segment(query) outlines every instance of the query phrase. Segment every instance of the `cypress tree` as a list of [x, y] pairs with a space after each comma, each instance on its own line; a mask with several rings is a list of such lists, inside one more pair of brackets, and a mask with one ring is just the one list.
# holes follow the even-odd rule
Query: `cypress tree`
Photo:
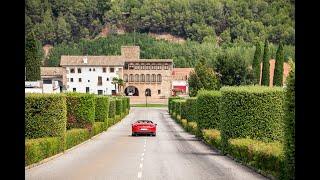
[[41, 54], [39, 46], [40, 46], [40, 42], [39, 42], [35, 39], [34, 34], [32, 31], [31, 33], [27, 35], [26, 41], [25, 52], [25, 58], [26, 76], [26, 80], [29, 81], [36, 81], [41, 79], [40, 73], [41, 59]]
[[269, 47], [267, 39], [265, 42], [263, 58], [262, 75], [261, 85], [269, 86], [269, 79], [270, 73], [269, 56]]
[[284, 57], [283, 44], [280, 42], [276, 55], [275, 66], [273, 82], [274, 87], [275, 86], [282, 86], [283, 82], [283, 69]]
[[252, 65], [253, 69], [254, 77], [254, 84], [259, 84], [260, 78], [260, 69], [261, 57], [262, 53], [261, 46], [260, 42], [257, 42], [256, 44], [256, 48], [254, 56]]

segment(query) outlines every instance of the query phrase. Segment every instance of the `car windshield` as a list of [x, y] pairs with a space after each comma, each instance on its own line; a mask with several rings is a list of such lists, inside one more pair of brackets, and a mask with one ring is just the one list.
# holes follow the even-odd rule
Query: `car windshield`
[[137, 123], [154, 123], [152, 121], [144, 120], [141, 120], [137, 121]]

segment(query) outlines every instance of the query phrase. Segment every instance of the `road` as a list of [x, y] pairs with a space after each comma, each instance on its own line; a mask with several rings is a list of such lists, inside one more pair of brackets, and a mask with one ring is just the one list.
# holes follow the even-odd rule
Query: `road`
[[[48, 180], [49, 179], [70, 179], [74, 180], [91, 179], [115, 179], [119, 180], [140, 179], [153, 180], [153, 179], [176, 180], [188, 180], [233, 179], [237, 180], [266, 179], [266, 178], [224, 156], [220, 155], [214, 150], [210, 148], [190, 134], [185, 132], [169, 115], [166, 109], [162, 108], [131, 108], [130, 113], [126, 118], [106, 131], [87, 142], [65, 153], [60, 156], [38, 166], [32, 168], [25, 171], [25, 175], [26, 179]], [[158, 124], [157, 137], [147, 136], [131, 137], [131, 123], [139, 119], [149, 119]]]

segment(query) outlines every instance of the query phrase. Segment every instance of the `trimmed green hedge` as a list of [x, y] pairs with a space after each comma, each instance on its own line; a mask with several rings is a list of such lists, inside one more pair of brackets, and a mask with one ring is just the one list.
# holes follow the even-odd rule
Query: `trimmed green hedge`
[[93, 127], [93, 136], [98, 134], [106, 130], [106, 125], [108, 125], [104, 122], [94, 122]]
[[213, 129], [205, 129], [202, 131], [204, 140], [210, 145], [218, 149], [222, 148], [221, 147], [221, 135], [219, 130]]
[[200, 128], [199, 130], [198, 126], [196, 122], [188, 122], [188, 124], [187, 131], [190, 132], [198, 137], [199, 137], [203, 136], [201, 134]]
[[229, 139], [228, 153], [235, 158], [246, 164], [256, 168], [263, 171], [264, 173], [271, 174], [275, 177], [279, 178], [281, 171], [282, 173], [284, 156], [283, 149], [283, 145], [279, 142], [272, 142], [268, 143], [256, 140], [242, 138], [242, 139]]
[[130, 98], [128, 97], [126, 97], [127, 103], [127, 108], [129, 112], [130, 109]]
[[104, 122], [108, 120], [109, 110], [109, 97], [105, 96], [98, 95], [97, 97], [96, 95], [96, 99], [95, 116], [95, 121], [98, 122]]
[[62, 94], [27, 94], [25, 98], [25, 138], [36, 138], [47, 137], [64, 136], [66, 129], [67, 115], [66, 96]]
[[284, 145], [285, 159], [286, 167], [282, 178], [285, 179], [295, 179], [295, 74], [294, 70], [292, 71], [291, 71], [287, 79], [287, 85], [285, 93], [285, 108], [284, 129], [284, 133], [285, 131], [284, 137], [285, 141]]
[[187, 98], [186, 101], [186, 119], [189, 121], [196, 121], [198, 119], [197, 116], [197, 98], [195, 97], [190, 97], [192, 98]]
[[188, 111], [186, 104], [186, 100], [181, 100], [180, 103], [181, 119], [186, 119], [186, 118]]
[[86, 128], [91, 129], [94, 121], [95, 121], [95, 95], [91, 94], [83, 93], [67, 93], [67, 119], [68, 117], [67, 125], [67, 129], [76, 128]]
[[123, 107], [121, 98], [116, 98], [116, 115], [118, 115], [122, 116], [123, 112], [122, 114]]
[[179, 99], [181, 98], [179, 97], [169, 97], [168, 100], [168, 109], [170, 114], [172, 114], [174, 108], [172, 102], [172, 100]]
[[64, 145], [60, 137], [46, 137], [44, 138], [30, 139], [26, 139], [25, 144], [25, 164], [26, 166], [31, 164], [36, 163], [44, 159], [57, 154], [63, 151], [64, 149], [63, 145]]
[[71, 129], [66, 131], [66, 149], [68, 149], [72, 147], [81, 143], [90, 138], [90, 132], [86, 129], [77, 128], [75, 129]]
[[283, 122], [284, 112], [283, 105], [284, 93], [283, 89], [278, 87], [252, 86], [240, 86], [238, 87], [225, 87], [221, 88], [222, 95], [220, 108], [221, 120], [222, 123], [221, 130], [222, 141], [223, 147], [227, 147], [228, 139], [233, 138], [243, 138], [247, 137], [267, 142], [274, 141], [283, 141]]
[[197, 98], [197, 114], [198, 118], [196, 121], [200, 129], [220, 129], [220, 124], [221, 124], [219, 112], [219, 106], [221, 98], [221, 92], [217, 91], [212, 91], [200, 90], [202, 91], [198, 91]]
[[111, 98], [109, 102], [109, 113], [108, 118], [113, 119], [115, 118], [116, 112], [116, 100], [113, 98]]

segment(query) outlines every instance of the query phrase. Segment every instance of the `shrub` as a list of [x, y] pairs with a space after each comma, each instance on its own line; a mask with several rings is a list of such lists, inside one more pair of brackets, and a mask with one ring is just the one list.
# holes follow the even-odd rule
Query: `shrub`
[[173, 102], [173, 112], [177, 113], [176, 114], [176, 116], [181, 114], [181, 108], [180, 99], [175, 99], [177, 100], [173, 100], [172, 104]]
[[169, 97], [168, 100], [168, 105], [169, 113], [172, 114], [173, 106], [173, 105], [172, 101], [176, 99], [180, 99], [180, 97]]
[[198, 119], [197, 116], [197, 98], [195, 97], [191, 97], [193, 98], [187, 98], [186, 101], [186, 107], [185, 105], [186, 111], [186, 119], [189, 121], [196, 121]]
[[106, 126], [105, 128], [106, 124], [103, 122], [94, 122], [93, 127], [93, 136], [98, 134], [106, 130]]
[[25, 137], [31, 139], [35, 138], [48, 137], [63, 136], [65, 135], [67, 118], [66, 96], [62, 94], [27, 94], [25, 98]]
[[76, 128], [78, 129], [71, 129], [66, 131], [66, 149], [68, 149], [72, 147], [81, 143], [90, 138], [90, 132], [86, 129], [80, 129]]
[[67, 119], [68, 117], [67, 125], [67, 129], [76, 128], [86, 128], [91, 129], [94, 121], [95, 121], [95, 97], [93, 94], [79, 93], [67, 93]]
[[238, 87], [224, 87], [221, 89], [222, 95], [220, 109], [221, 118], [222, 124], [221, 129], [222, 143], [224, 147], [227, 145], [228, 139], [233, 138], [243, 138], [248, 137], [252, 139], [261, 140], [266, 142], [278, 140], [279, 141], [283, 141], [283, 118], [284, 114], [283, 107], [283, 98], [284, 92], [282, 88], [276, 87], [271, 88], [263, 86], [242, 86]]
[[188, 123], [186, 119], [182, 119], [181, 121], [182, 127], [186, 129], [188, 125]]
[[127, 103], [126, 102], [127, 106], [128, 112], [130, 109], [130, 98], [128, 97], [126, 97]]
[[122, 113], [125, 115], [127, 111], [126, 112], [127, 106], [127, 102], [126, 97], [122, 97], [124, 98], [121, 98], [122, 102]]
[[189, 132], [190, 132], [198, 137], [201, 137], [201, 131], [200, 131], [196, 122], [188, 122], [188, 128], [187, 128]]
[[186, 119], [186, 116], [188, 112], [187, 111], [186, 100], [180, 100], [180, 105], [181, 117], [182, 119]]
[[197, 122], [200, 129], [210, 129], [208, 128], [220, 129], [220, 122], [219, 109], [219, 105], [221, 97], [221, 92], [217, 91], [207, 91], [203, 90], [198, 92], [197, 99], [197, 115], [198, 117]]
[[278, 178], [283, 167], [283, 161], [284, 157], [282, 144], [279, 142], [270, 142], [268, 143], [256, 140], [245, 138], [241, 138], [239, 139], [230, 139], [229, 142], [228, 153], [235, 158], [245, 163], [246, 164], [254, 167], [261, 170], [266, 173], [269, 174], [269, 173]]
[[204, 140], [210, 145], [218, 149], [220, 149], [221, 145], [221, 138], [220, 131], [215, 129], [205, 129], [202, 131]]
[[95, 118], [97, 122], [103, 122], [107, 121], [109, 112], [109, 97], [105, 96], [96, 96], [96, 101], [95, 114]]
[[122, 100], [120, 98], [116, 98], [116, 115], [118, 115], [122, 116], [122, 109], [123, 111]]
[[115, 99], [111, 98], [109, 101], [109, 113], [108, 118], [114, 119], [115, 118], [116, 110], [116, 103]]
[[291, 71], [287, 80], [287, 85], [285, 93], [285, 108], [284, 129], [284, 143], [285, 162], [286, 163], [285, 168], [283, 179], [295, 179], [295, 75], [294, 71], [295, 70]]
[[45, 138], [27, 139], [26, 138], [25, 145], [25, 164], [26, 166], [31, 164], [36, 163], [44, 159], [59, 153], [59, 152], [63, 151], [64, 147], [63, 146], [63, 141], [61, 141], [61, 138], [57, 137], [43, 137]]

